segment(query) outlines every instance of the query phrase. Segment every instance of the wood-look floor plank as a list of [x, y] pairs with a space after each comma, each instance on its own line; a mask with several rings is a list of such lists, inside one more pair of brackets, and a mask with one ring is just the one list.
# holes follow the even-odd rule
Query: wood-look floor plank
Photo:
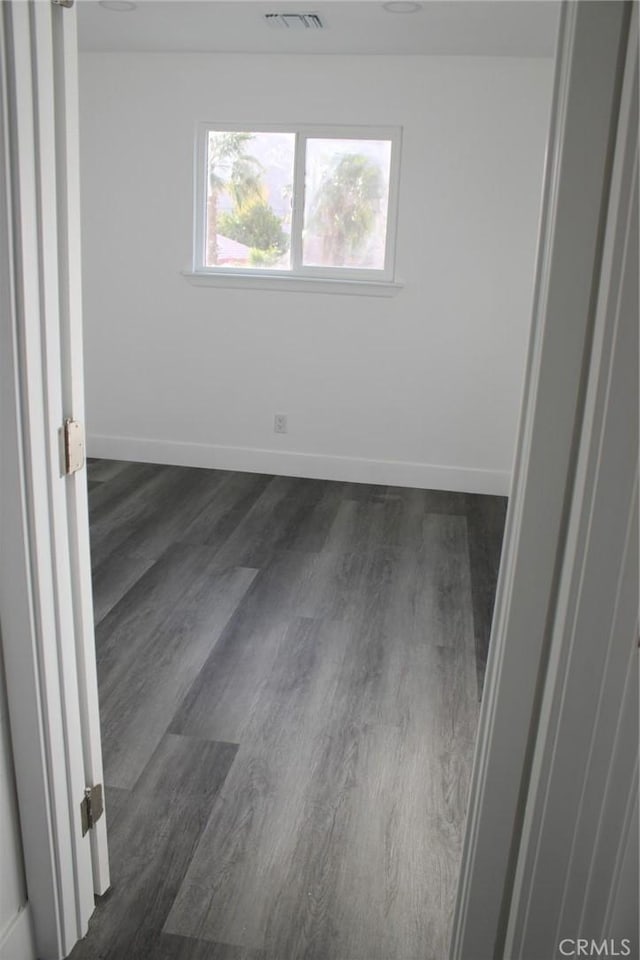
[[[348, 619], [345, 597], [359, 585], [362, 595], [364, 578], [368, 568], [362, 555], [340, 555], [338, 563], [333, 556], [291, 551], [279, 553], [259, 572], [177, 712], [171, 726], [173, 731], [217, 739], [242, 739], [256, 702], [269, 675], [291, 621], [300, 618]], [[379, 594], [374, 590], [371, 597], [376, 598]]]
[[105, 781], [114, 786], [131, 787], [167, 729], [174, 713], [191, 686], [255, 575], [255, 571], [242, 568], [220, 571], [215, 564], [214, 549], [201, 547], [179, 546], [173, 548], [155, 565], [105, 618], [97, 628], [98, 670]]
[[[236, 755], [237, 745], [205, 742], [168, 735], [162, 740], [133, 791], [117, 793], [117, 818], [110, 822], [110, 852], [112, 887], [108, 895], [102, 899], [91, 921], [88, 936], [73, 949], [70, 960], [157, 960], [156, 947], [167, 946], [167, 957], [176, 956], [190, 960], [203, 956], [201, 946], [196, 944], [191, 954], [187, 950], [189, 944], [161, 944], [159, 933], [191, 860], [215, 798], [222, 786]], [[107, 811], [114, 792], [110, 790], [107, 796]], [[225, 953], [220, 951], [220, 960], [226, 960]]]
[[111, 480], [130, 465], [127, 461], [100, 459], [94, 459], [92, 458], [87, 460], [87, 474], [89, 482], [102, 482]]
[[[469, 628], [465, 670], [456, 649], [436, 650], [426, 644], [400, 672], [394, 671], [392, 637], [371, 652], [371, 668], [366, 671], [364, 649], [341, 667], [342, 694], [336, 695], [325, 734], [328, 755], [312, 771], [303, 807], [305, 811], [291, 863], [272, 907], [264, 941], [269, 956], [353, 958], [357, 960], [421, 959], [438, 960], [446, 955], [460, 857], [477, 710], [474, 694], [473, 639]], [[380, 679], [390, 674], [396, 676], [396, 710], [392, 710]], [[375, 711], [370, 694], [377, 688], [380, 704]], [[348, 772], [347, 790], [340, 778]], [[343, 696], [348, 688], [354, 696]]]
[[156, 484], [169, 468], [145, 463], [126, 463], [124, 467], [113, 477], [96, 485], [89, 495], [90, 523], [91, 533], [95, 540], [97, 526], [105, 515], [117, 508], [119, 502], [131, 497], [138, 497], [139, 490], [148, 484]]
[[[168, 546], [178, 540], [182, 532], [214, 494], [223, 477], [221, 472], [190, 468], [167, 467], [139, 483], [131, 483], [117, 500], [97, 506], [91, 529], [91, 548], [94, 563], [99, 563], [115, 551], [130, 553], [139, 553], [156, 558]], [[96, 499], [101, 495], [102, 489], [95, 492]]]
[[93, 605], [94, 613], [94, 623], [97, 627], [104, 618], [132, 587], [134, 587], [154, 563], [156, 558], [152, 556], [127, 553], [123, 551], [118, 551], [107, 556], [104, 560], [93, 567], [92, 574]]
[[178, 538], [178, 542], [212, 545], [219, 547], [228, 539], [274, 478], [270, 475], [228, 472], [221, 480], [215, 492], [215, 496], [210, 499], [185, 528]]
[[391, 544], [396, 541], [393, 533], [403, 508], [403, 503], [397, 499], [361, 500], [345, 500], [341, 502], [334, 521], [330, 529], [325, 546], [326, 550], [333, 552], [352, 553], [362, 552]]
[[412, 579], [410, 566], [392, 569], [391, 586], [385, 605], [389, 617], [372, 609], [373, 616], [363, 622], [351, 657], [344, 660], [341, 681], [345, 691], [337, 700], [351, 704], [352, 715], [339, 718], [342, 726], [362, 721], [353, 789], [341, 832], [345, 853], [327, 908], [333, 924], [307, 925], [316, 947], [299, 955], [385, 959], [389, 957], [438, 959], [446, 955], [461, 849], [478, 709], [474, 694], [474, 643], [464, 518], [438, 516], [427, 542], [445, 562], [431, 567], [431, 619], [427, 605], [415, 608], [410, 599], [420, 582]]
[[287, 551], [278, 553], [259, 571], [177, 712], [170, 728], [176, 732], [217, 739], [240, 740], [252, 716], [253, 709], [292, 620], [302, 617], [314, 618], [320, 611], [328, 608], [326, 580], [336, 565], [329, 559], [316, 554]]
[[403, 501], [410, 497], [418, 497], [422, 504], [422, 508], [425, 513], [466, 516], [468, 507], [468, 494], [459, 492], [389, 486], [385, 488], [387, 497], [396, 497]]
[[321, 481], [287, 477], [274, 477], [220, 549], [220, 561], [230, 565], [261, 567], [278, 551], [295, 549], [312, 550], [319, 549], [326, 534], [326, 513], [328, 508], [330, 516], [338, 506], [338, 498], [326, 481]]
[[[228, 576], [232, 572], [218, 566], [214, 548], [179, 544], [168, 549], [159, 560], [152, 564], [112, 609], [96, 629], [96, 647], [98, 661], [115, 658], [126, 666], [133, 659], [140, 659], [163, 627], [179, 629], [186, 617], [190, 617], [201, 594], [208, 595], [210, 584], [222, 575]], [[250, 575], [249, 584], [255, 576], [254, 570]], [[208, 605], [203, 614], [211, 613]]]
[[[359, 552], [387, 546], [418, 550], [422, 545], [423, 525], [431, 513], [457, 513], [453, 510], [433, 509], [432, 498], [429, 491], [410, 489], [382, 487], [378, 493], [370, 491], [368, 496], [344, 496], [334, 522], [330, 530], [324, 549], [336, 552]], [[348, 493], [353, 494], [353, 484]]]
[[279, 885], [264, 937], [269, 956], [287, 956], [318, 960], [327, 957], [360, 960], [405, 960], [432, 957], [431, 948], [437, 921], [426, 889], [433, 880], [429, 851], [429, 805], [425, 798], [425, 783], [434, 765], [423, 748], [417, 757], [406, 747], [403, 732], [389, 725], [352, 724], [342, 728], [342, 735], [331, 743], [323, 762], [319, 763], [303, 805], [304, 814], [286, 883]]
[[469, 588], [465, 518], [433, 514], [427, 516], [422, 528], [421, 548], [381, 547], [367, 551], [363, 556], [345, 554], [327, 559], [334, 561], [333, 574], [324, 593], [316, 603], [320, 615], [371, 626], [386, 637], [403, 636], [413, 645], [426, 639], [432, 646], [457, 644], [465, 634], [466, 624], [464, 606], [460, 599]]
[[190, 689], [178, 708], [169, 728], [172, 732], [214, 740], [221, 739], [240, 742], [255, 710], [255, 706], [288, 630], [288, 621], [264, 625], [254, 624], [252, 630], [246, 617], [234, 617], [226, 628]]

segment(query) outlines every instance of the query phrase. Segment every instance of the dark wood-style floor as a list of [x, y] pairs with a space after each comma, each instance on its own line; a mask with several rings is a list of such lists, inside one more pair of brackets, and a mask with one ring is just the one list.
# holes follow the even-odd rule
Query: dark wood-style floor
[[455, 891], [469, 778], [505, 514], [503, 498], [95, 460], [88, 465], [96, 637], [113, 890], [100, 901], [86, 937], [70, 955], [76, 960], [444, 960]]

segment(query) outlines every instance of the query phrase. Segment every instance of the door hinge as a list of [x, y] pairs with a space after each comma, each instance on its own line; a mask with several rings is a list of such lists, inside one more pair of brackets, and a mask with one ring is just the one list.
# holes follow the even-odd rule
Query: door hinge
[[84, 466], [85, 458], [85, 453], [84, 432], [82, 424], [78, 421], [68, 418], [64, 422], [64, 474], [69, 475], [79, 471]]
[[85, 794], [80, 806], [81, 812], [82, 835], [85, 836], [88, 831], [92, 828], [102, 815], [104, 809], [103, 798], [103, 789], [102, 784], [97, 784], [92, 787], [85, 789]]

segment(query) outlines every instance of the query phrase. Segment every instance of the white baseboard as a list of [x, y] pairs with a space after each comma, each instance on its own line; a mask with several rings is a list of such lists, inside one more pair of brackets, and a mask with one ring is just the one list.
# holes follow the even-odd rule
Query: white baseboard
[[87, 438], [87, 454], [91, 457], [196, 467], [200, 467], [352, 482], [358, 482], [483, 494], [508, 495], [511, 476], [508, 472], [400, 461], [380, 460], [269, 449], [250, 448], [99, 435], [92, 435]]
[[0, 960], [36, 960], [36, 953], [31, 914], [28, 902], [17, 914], [0, 936]]

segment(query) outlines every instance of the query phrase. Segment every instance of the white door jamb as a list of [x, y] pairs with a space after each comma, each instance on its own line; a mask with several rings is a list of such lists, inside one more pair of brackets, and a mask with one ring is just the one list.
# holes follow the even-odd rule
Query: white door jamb
[[487, 673], [471, 786], [465, 839], [449, 960], [502, 960], [513, 880], [550, 646], [550, 637], [565, 546], [594, 322], [630, 8], [621, 2], [565, 2], [562, 7], [550, 134], [546, 162], [532, 326], [517, 451], [496, 600]]
[[62, 475], [61, 439], [64, 416], [62, 350], [66, 276], [60, 242], [66, 224], [60, 222], [59, 164], [65, 162], [57, 125], [54, 76], [59, 66], [59, 18], [71, 12], [50, 3], [9, 0], [2, 4], [1, 108], [3, 165], [0, 240], [7, 253], [3, 268], [1, 328], [2, 435], [0, 533], [0, 596], [10, 718], [29, 901], [39, 960], [59, 960], [68, 954], [77, 940], [85, 934], [94, 905], [94, 885], [90, 836], [82, 836], [80, 806], [87, 785], [80, 688], [87, 680], [79, 675], [67, 481]]

